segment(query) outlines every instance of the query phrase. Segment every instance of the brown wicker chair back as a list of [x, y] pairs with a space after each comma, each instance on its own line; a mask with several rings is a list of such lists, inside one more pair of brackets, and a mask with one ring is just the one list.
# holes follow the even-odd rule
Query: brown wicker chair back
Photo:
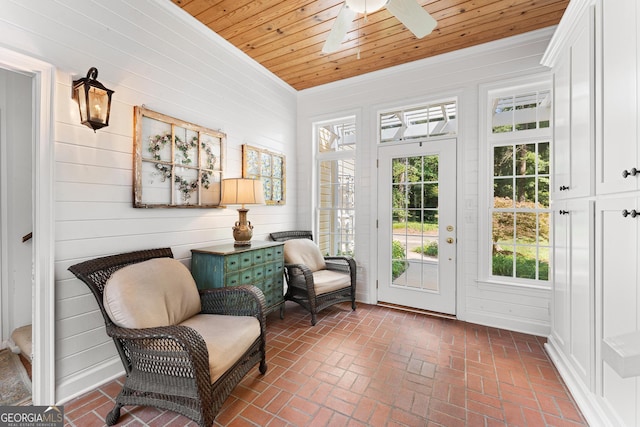
[[304, 238], [308, 239], [313, 240], [313, 236], [311, 231], [292, 230], [294, 231], [286, 231], [274, 232], [270, 233], [270, 238], [274, 241], [284, 242], [284, 241], [292, 239], [299, 239]]

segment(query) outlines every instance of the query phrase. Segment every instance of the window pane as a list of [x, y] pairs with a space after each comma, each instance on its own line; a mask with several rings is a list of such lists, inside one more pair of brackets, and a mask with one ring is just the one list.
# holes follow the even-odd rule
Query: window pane
[[536, 196], [536, 179], [532, 177], [530, 178], [516, 178], [516, 201], [522, 205], [519, 207], [531, 208], [535, 208]]
[[513, 162], [513, 145], [507, 146], [494, 147], [494, 176], [510, 176], [514, 175]]
[[495, 276], [500, 276], [513, 277], [513, 255], [510, 253], [494, 253], [492, 257], [492, 274]]
[[[515, 277], [519, 278], [530, 279], [536, 279], [537, 262], [536, 261], [535, 247], [522, 247], [518, 246], [516, 254], [516, 272]], [[532, 248], [535, 253], [531, 253]]]
[[513, 97], [505, 97], [503, 98], [494, 99], [494, 107], [492, 121], [492, 133], [497, 134], [495, 133], [513, 132], [513, 114], [514, 104]]
[[550, 151], [548, 142], [538, 143], [538, 174], [549, 174], [549, 169]]
[[538, 214], [538, 243], [542, 245], [549, 245], [550, 233], [549, 235], [550, 229], [549, 230], [550, 218], [550, 214], [547, 212]]
[[514, 213], [508, 212], [493, 212], [492, 231], [492, 235], [494, 247], [494, 251], [498, 251], [502, 250], [502, 245], [505, 244], [509, 247], [512, 247], [514, 243]]
[[437, 183], [434, 184], [424, 184], [423, 189], [424, 187], [424, 208], [438, 208], [438, 187], [439, 187]]
[[536, 163], [537, 157], [535, 149], [537, 145], [533, 144], [522, 144], [516, 146], [516, 175], [534, 175], [536, 171]]
[[351, 151], [355, 150], [356, 137], [355, 132], [355, 121], [349, 121], [344, 123], [332, 124], [327, 125], [317, 128], [318, 147], [318, 151], [322, 152]]
[[514, 206], [513, 199], [514, 201], [513, 190], [513, 178], [509, 178], [505, 179], [494, 179], [494, 207], [499, 208], [508, 208]]
[[408, 184], [408, 208], [418, 208], [422, 207], [422, 184]]
[[531, 93], [529, 94], [519, 95], [515, 97], [515, 108], [514, 119], [516, 132], [517, 131], [532, 129], [536, 129], [537, 125], [537, 93]]
[[538, 92], [531, 92], [512, 96], [498, 97], [493, 100], [492, 122], [491, 133], [495, 134], [526, 131], [546, 128], [550, 128], [551, 106], [551, 96], [550, 91], [546, 90]]
[[438, 215], [437, 210], [424, 210], [423, 215], [423, 232], [430, 232], [437, 236], [438, 228]]
[[445, 101], [447, 102], [437, 103], [395, 111], [389, 111], [380, 114], [380, 142], [397, 142], [401, 141], [422, 139], [445, 135], [453, 135], [457, 134], [457, 101]]
[[549, 208], [549, 177], [542, 177], [538, 179], [538, 208]]
[[539, 275], [538, 280], [549, 280], [549, 257], [550, 251], [548, 247], [539, 247], [538, 269]]
[[537, 217], [536, 213], [529, 213], [517, 212], [516, 215], [516, 240], [518, 244], [529, 243], [535, 243], [537, 240]]
[[426, 182], [434, 182], [438, 180], [438, 174], [439, 158], [436, 154], [432, 156], [423, 156], [423, 180]]

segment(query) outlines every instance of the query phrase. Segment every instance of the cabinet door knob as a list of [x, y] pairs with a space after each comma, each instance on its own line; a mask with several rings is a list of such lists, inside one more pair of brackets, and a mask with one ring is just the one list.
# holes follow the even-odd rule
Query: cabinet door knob
[[623, 170], [622, 174], [623, 178], [627, 178], [629, 176], [635, 176], [639, 174], [640, 174], [640, 171], [636, 168], [635, 167], [628, 171], [627, 170]]
[[560, 210], [559, 213], [561, 215], [567, 215], [571, 212], [570, 211], [564, 210]]
[[638, 212], [634, 209], [630, 211], [629, 211], [625, 209], [622, 212], [623, 217], [631, 216], [632, 218], [636, 218], [640, 213], [640, 212]]
[[569, 190], [569, 186], [567, 186], [563, 185], [559, 187], [559, 191], [564, 191]]

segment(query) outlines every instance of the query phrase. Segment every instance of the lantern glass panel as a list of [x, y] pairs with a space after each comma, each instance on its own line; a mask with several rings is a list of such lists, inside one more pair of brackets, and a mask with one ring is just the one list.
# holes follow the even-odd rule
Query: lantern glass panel
[[83, 83], [76, 88], [76, 95], [78, 102], [81, 122], [86, 122], [88, 118], [87, 115], [87, 109], [85, 91], [85, 87]]
[[103, 89], [98, 88], [94, 87], [90, 87], [89, 92], [89, 101], [91, 108], [89, 113], [91, 116], [90, 120], [97, 122], [106, 124], [107, 119], [108, 105], [108, 93]]

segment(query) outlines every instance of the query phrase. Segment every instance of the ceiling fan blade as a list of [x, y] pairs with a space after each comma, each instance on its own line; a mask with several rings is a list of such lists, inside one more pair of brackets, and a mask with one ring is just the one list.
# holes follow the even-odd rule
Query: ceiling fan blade
[[353, 20], [355, 16], [355, 12], [344, 3], [335, 21], [327, 39], [322, 49], [322, 53], [331, 53], [338, 50], [349, 29], [349, 25]]
[[428, 12], [426, 12], [423, 8], [416, 0], [390, 0], [385, 7], [403, 24], [418, 38], [422, 38], [431, 33], [438, 23]]

